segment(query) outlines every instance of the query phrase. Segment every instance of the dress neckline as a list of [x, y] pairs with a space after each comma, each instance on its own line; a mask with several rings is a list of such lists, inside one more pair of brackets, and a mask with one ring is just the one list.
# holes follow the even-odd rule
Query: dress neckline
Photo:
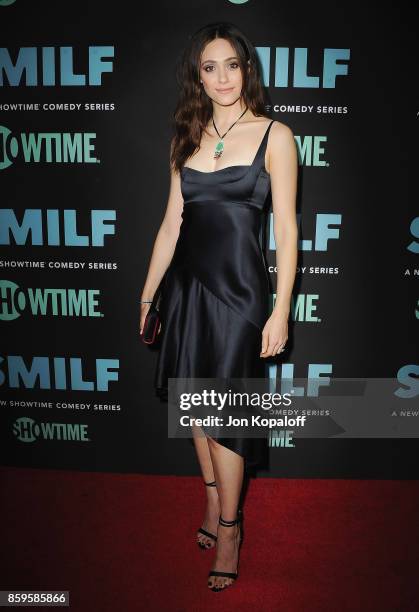
[[[263, 144], [268, 133], [269, 129], [274, 120], [271, 120], [265, 132], [255, 155], [251, 164], [232, 165], [219, 169], [212, 171], [201, 171], [184, 165], [181, 170], [189, 170], [200, 174], [209, 175], [218, 173], [223, 171], [228, 170], [235, 168], [251, 168], [255, 163], [258, 157]], [[265, 163], [263, 163], [263, 167], [265, 167]]]
[[232, 169], [233, 168], [249, 168], [254, 165], [254, 161], [252, 164], [242, 165], [233, 165], [212, 171], [202, 171], [187, 166], [183, 166], [183, 170], [188, 170], [202, 174], [207, 174], [205, 175], [214, 174], [223, 171]]

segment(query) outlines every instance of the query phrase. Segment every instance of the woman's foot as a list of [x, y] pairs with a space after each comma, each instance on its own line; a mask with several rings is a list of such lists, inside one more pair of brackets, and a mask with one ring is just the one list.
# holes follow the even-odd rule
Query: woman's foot
[[207, 500], [206, 510], [201, 529], [216, 537], [211, 537], [197, 531], [197, 543], [203, 548], [208, 549], [213, 548], [216, 544], [216, 539], [217, 529], [220, 513], [220, 503], [217, 490], [215, 486], [209, 486]]
[[[223, 572], [237, 574], [240, 544], [241, 538], [241, 530], [240, 521], [234, 525], [230, 526], [225, 526], [219, 523], [217, 535], [218, 536], [216, 557], [211, 571], [218, 572]], [[215, 590], [221, 590], [228, 587], [234, 582], [235, 578], [222, 576], [209, 576], [208, 581], [208, 588]]]

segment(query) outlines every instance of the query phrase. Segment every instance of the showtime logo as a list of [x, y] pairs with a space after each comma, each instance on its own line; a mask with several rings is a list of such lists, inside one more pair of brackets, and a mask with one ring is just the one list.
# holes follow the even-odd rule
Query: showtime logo
[[6, 280], [0, 280], [0, 320], [9, 321], [17, 319], [27, 308], [33, 316], [49, 316], [88, 317], [103, 317], [102, 313], [97, 310], [100, 290], [94, 289], [40, 288], [31, 288], [23, 289], [13, 282]]
[[42, 132], [36, 133], [21, 133], [15, 136], [6, 126], [0, 126], [0, 170], [7, 168], [18, 158], [27, 163], [67, 163], [71, 164], [78, 163], [101, 163], [98, 159], [92, 155], [94, 148], [93, 140], [97, 137], [95, 133], [46, 133]]
[[27, 417], [20, 417], [12, 424], [12, 430], [15, 438], [20, 441], [26, 443], [32, 443], [39, 439], [48, 440], [87, 442], [92, 441], [87, 435], [88, 424], [66, 423], [55, 423], [41, 422], [37, 423], [34, 419]]

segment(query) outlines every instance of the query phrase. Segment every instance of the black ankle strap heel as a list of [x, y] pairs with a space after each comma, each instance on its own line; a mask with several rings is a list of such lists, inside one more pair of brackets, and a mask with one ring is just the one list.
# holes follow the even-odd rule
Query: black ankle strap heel
[[239, 523], [241, 519], [241, 516], [238, 514], [237, 518], [233, 520], [229, 521], [225, 520], [221, 515], [219, 518], [219, 524], [221, 524], [223, 526], [234, 526], [234, 525]]
[[[242, 512], [239, 508], [236, 519], [232, 520], [227, 520], [220, 516], [219, 519], [219, 524], [226, 527], [231, 527], [235, 525], [240, 523], [242, 519]], [[234, 581], [238, 578], [238, 571], [234, 572], [226, 572], [215, 570], [209, 571], [208, 577], [215, 576], [230, 578]], [[223, 590], [231, 585], [229, 584], [225, 586], [220, 588], [214, 587], [210, 587], [210, 590], [217, 592]]]
[[[215, 542], [217, 542], [217, 536], [214, 534], [200, 527], [197, 531], [197, 533], [199, 533], [211, 539]], [[200, 548], [204, 550], [206, 550], [210, 548], [212, 548], [212, 546], [207, 546], [201, 542], [199, 540], [197, 543]], [[205, 482], [203, 483], [207, 486], [214, 487], [216, 486], [216, 482], [215, 480], [211, 482]]]

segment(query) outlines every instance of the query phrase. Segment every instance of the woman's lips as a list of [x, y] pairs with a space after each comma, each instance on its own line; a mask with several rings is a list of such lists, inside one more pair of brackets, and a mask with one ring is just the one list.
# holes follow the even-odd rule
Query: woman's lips
[[218, 93], [228, 93], [234, 89], [232, 86], [231, 88], [225, 89], [224, 90], [218, 89], [217, 90]]

